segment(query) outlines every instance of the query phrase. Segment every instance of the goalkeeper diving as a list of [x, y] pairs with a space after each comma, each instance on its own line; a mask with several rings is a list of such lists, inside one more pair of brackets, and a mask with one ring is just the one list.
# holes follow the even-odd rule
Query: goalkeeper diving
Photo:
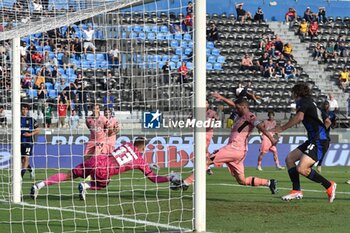
[[49, 177], [45, 180], [37, 183], [32, 186], [30, 194], [32, 199], [36, 199], [39, 193], [39, 190], [46, 186], [48, 186], [71, 180], [79, 177], [84, 178], [91, 176], [91, 182], [81, 182], [78, 186], [80, 200], [85, 200], [87, 191], [85, 190], [97, 190], [105, 188], [109, 183], [111, 177], [131, 170], [138, 169], [150, 180], [154, 183], [158, 183], [171, 182], [171, 186], [181, 186], [183, 182], [180, 177], [180, 173], [171, 173], [167, 176], [160, 176], [154, 173], [142, 157], [146, 143], [146, 139], [143, 137], [137, 137], [133, 143], [126, 143], [118, 147], [111, 154], [102, 154], [91, 157], [80, 164], [67, 173], [57, 173]]

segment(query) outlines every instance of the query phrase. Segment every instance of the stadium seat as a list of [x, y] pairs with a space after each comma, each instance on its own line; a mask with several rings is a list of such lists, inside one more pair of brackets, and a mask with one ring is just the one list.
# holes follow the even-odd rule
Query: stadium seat
[[177, 48], [179, 45], [178, 41], [177, 40], [173, 40], [170, 42], [170, 46], [173, 48]]
[[155, 34], [151, 32], [152, 33], [148, 33], [147, 35], [147, 39], [152, 41], [156, 39], [156, 38]]
[[49, 82], [46, 82], [45, 85], [45, 87], [48, 91], [53, 89], [53, 84]]
[[174, 62], [179, 62], [179, 56], [178, 55], [174, 55], [173, 57], [172, 55], [171, 61]]
[[131, 39], [137, 39], [137, 33], [133, 32], [130, 32], [129, 37]]
[[191, 62], [187, 62], [186, 65], [189, 70], [193, 70], [193, 63]]
[[168, 27], [164, 25], [160, 27], [160, 32], [164, 33], [168, 33]]
[[141, 27], [139, 25], [135, 25], [133, 28], [133, 31], [136, 32], [141, 32]]
[[151, 29], [151, 31], [156, 33], [157, 31], [158, 33], [158, 28], [159, 30], [158, 26], [154, 25], [156, 26], [152, 26]]
[[192, 48], [186, 48], [184, 52], [185, 55], [188, 55], [192, 53]]
[[105, 54], [96, 54], [96, 60], [102, 61], [105, 60]]
[[182, 34], [175, 34], [174, 37], [175, 40], [182, 40]]
[[219, 56], [220, 54], [220, 50], [215, 48], [213, 50], [212, 48], [211, 54], [215, 56]]
[[48, 96], [51, 98], [56, 98], [58, 95], [57, 90], [53, 89], [54, 90], [49, 90], [48, 92]]
[[191, 34], [188, 33], [184, 34], [184, 35], [183, 39], [187, 41], [191, 41], [192, 39], [192, 38]]
[[208, 58], [207, 62], [211, 63], [215, 63], [216, 61], [216, 60], [215, 56], [208, 56]]
[[164, 62], [168, 61], [169, 60], [169, 56], [167, 55], [163, 55], [161, 61]]
[[225, 63], [225, 57], [223, 56], [218, 56], [217, 58], [217, 62], [220, 63]]
[[206, 70], [208, 71], [209, 70], [213, 70], [213, 67], [211, 63], [206, 63]]
[[95, 55], [93, 54], [86, 54], [86, 60], [89, 61], [94, 61], [95, 59]]
[[158, 32], [156, 37], [158, 41], [159, 40], [165, 40], [166, 38], [165, 39], [165, 34]]
[[187, 41], [182, 40], [181, 42], [180, 40], [180, 44], [182, 48], [186, 48], [188, 44]]
[[211, 49], [207, 48], [206, 51], [206, 55], [208, 55], [206, 56], [211, 55]]
[[138, 35], [138, 39], [145, 40], [146, 38], [146, 34], [144, 32], [140, 32]]
[[207, 46], [206, 47], [210, 49], [213, 49], [214, 47], [214, 43], [210, 41], [208, 43], [207, 41]]
[[37, 90], [35, 89], [28, 89], [27, 91], [27, 95], [31, 98], [39, 96], [38, 95]]

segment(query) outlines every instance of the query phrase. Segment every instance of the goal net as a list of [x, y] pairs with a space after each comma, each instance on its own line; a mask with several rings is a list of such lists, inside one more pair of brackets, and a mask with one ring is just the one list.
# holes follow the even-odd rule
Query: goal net
[[[194, 93], [193, 89], [194, 49], [193, 10], [188, 1], [152, 0], [45, 0], [5, 0], [0, 3], [0, 179], [0, 225], [3, 232], [136, 232], [191, 231], [194, 227], [194, 206], [193, 202], [194, 190], [191, 186], [187, 191], [169, 189], [169, 182], [153, 183], [139, 169], [131, 170], [109, 178], [100, 190], [87, 190], [85, 201], [80, 199], [82, 194], [80, 183], [91, 184], [82, 178], [70, 179], [67, 175], [71, 169], [84, 161], [89, 146], [93, 145], [95, 153], [108, 151], [105, 144], [97, 140], [99, 134], [113, 135], [112, 118], [117, 119], [120, 126], [113, 145], [116, 149], [142, 135], [148, 141], [142, 156], [155, 174], [163, 176], [176, 172], [187, 178], [193, 170], [194, 128], [182, 129], [171, 123], [193, 117]], [[15, 176], [12, 161], [21, 156], [22, 173], [20, 203], [13, 202]], [[21, 142], [16, 141], [12, 129], [20, 120], [12, 117], [15, 108], [21, 109]], [[18, 92], [13, 87], [17, 81], [21, 84]], [[34, 185], [38, 195], [32, 200]], [[20, 95], [20, 104], [13, 100]], [[94, 131], [96, 138], [91, 138], [90, 131]], [[17, 46], [14, 38], [21, 38]], [[91, 176], [92, 182], [98, 178]], [[44, 181], [45, 186], [38, 185]], [[28, 158], [29, 166], [25, 165]]]

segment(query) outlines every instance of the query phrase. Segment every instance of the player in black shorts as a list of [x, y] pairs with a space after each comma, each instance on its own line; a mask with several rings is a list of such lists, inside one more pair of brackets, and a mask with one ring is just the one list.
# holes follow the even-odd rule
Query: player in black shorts
[[22, 170], [21, 172], [22, 178], [27, 170], [31, 173], [30, 174], [31, 178], [34, 179], [34, 171], [31, 167], [29, 163], [29, 158], [32, 154], [33, 144], [33, 137], [39, 133], [38, 123], [32, 117], [28, 117], [28, 113], [29, 109], [28, 105], [24, 104], [21, 107], [21, 148], [22, 166]]
[[[292, 89], [292, 95], [296, 102], [296, 107], [297, 111], [296, 115], [283, 125], [274, 129], [275, 133], [279, 133], [301, 122], [304, 125], [308, 135], [308, 140], [289, 153], [286, 159], [286, 165], [288, 169], [288, 173], [293, 185], [293, 190], [287, 195], [282, 197], [282, 199], [288, 201], [294, 199], [300, 199], [304, 196], [302, 190], [301, 192], [299, 174], [300, 174], [313, 181], [322, 185], [326, 190], [329, 202], [332, 203], [335, 197], [336, 183], [328, 180], [315, 171], [312, 167], [316, 162], [321, 162], [328, 149], [330, 140], [328, 127], [329, 128], [331, 124], [329, 118], [323, 118], [321, 111], [311, 97], [311, 91], [307, 84], [303, 83], [297, 83]], [[298, 165], [295, 164], [296, 161], [299, 161]]]

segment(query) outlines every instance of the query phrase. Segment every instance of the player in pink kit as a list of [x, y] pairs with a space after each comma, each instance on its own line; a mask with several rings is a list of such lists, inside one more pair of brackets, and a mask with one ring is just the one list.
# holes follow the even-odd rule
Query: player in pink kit
[[108, 122], [106, 117], [100, 114], [100, 106], [97, 104], [94, 105], [93, 115], [86, 118], [86, 124], [90, 131], [89, 141], [87, 142], [86, 147], [84, 152], [84, 156], [90, 156], [108, 152], [106, 151], [107, 147], [105, 147], [105, 143], [107, 142], [106, 134], [107, 128], [107, 122]]
[[[262, 165], [261, 167], [263, 156], [270, 150], [273, 154], [274, 159], [276, 166], [277, 169], [282, 170], [285, 168], [281, 166], [280, 167], [278, 156], [277, 147], [274, 145], [272, 145], [270, 140], [264, 135], [262, 135], [261, 138], [262, 140], [260, 148], [260, 154], [258, 158], [258, 163], [257, 170], [262, 171]], [[270, 130], [274, 129], [276, 126], [276, 122], [274, 118], [275, 114], [271, 111], [269, 112], [268, 113], [268, 119], [264, 121], [263, 122], [264, 128], [273, 136], [276, 134]]]
[[102, 154], [91, 157], [80, 164], [67, 173], [58, 173], [49, 177], [45, 180], [33, 185], [31, 189], [30, 195], [33, 199], [37, 198], [40, 189], [44, 187], [60, 183], [65, 181], [69, 181], [78, 177], [85, 178], [90, 175], [92, 177], [92, 181], [87, 183], [81, 182], [78, 187], [80, 195], [79, 194], [81, 200], [85, 200], [87, 189], [98, 190], [106, 187], [109, 183], [111, 176], [118, 175], [131, 170], [138, 169], [150, 180], [154, 183], [160, 183], [169, 182], [180, 185], [182, 182], [178, 173], [172, 173], [167, 176], [159, 176], [155, 174], [144, 160], [142, 156], [146, 143], [146, 139], [142, 137], [135, 138], [134, 144], [130, 143], [127, 143], [117, 148], [110, 154]]
[[[215, 121], [219, 119], [218, 115], [215, 111], [210, 109], [208, 99], [206, 102], [206, 120], [211, 120]], [[209, 146], [214, 133], [213, 128], [209, 127], [207, 128], [206, 129], [206, 152], [208, 159], [210, 155], [210, 153], [208, 152], [208, 148]], [[185, 179], [184, 182], [187, 186], [193, 184], [194, 178], [194, 173], [193, 173]], [[208, 166], [207, 173], [210, 175], [214, 174]]]
[[107, 119], [107, 136], [106, 145], [104, 146], [108, 147], [106, 149], [107, 153], [112, 153], [112, 152], [115, 148], [116, 141], [117, 135], [120, 129], [118, 120], [114, 117], [113, 118], [111, 110], [107, 108], [106, 110], [105, 108], [104, 114]]
[[212, 164], [219, 165], [226, 164], [232, 176], [234, 176], [237, 181], [240, 185], [259, 186], [265, 186], [269, 187], [273, 195], [277, 192], [277, 182], [273, 179], [268, 180], [256, 177], [245, 177], [244, 170], [244, 161], [247, 153], [248, 145], [248, 138], [255, 126], [262, 132], [262, 133], [268, 137], [274, 146], [277, 142], [264, 128], [263, 125], [249, 109], [249, 104], [247, 100], [243, 99], [238, 99], [234, 102], [222, 96], [218, 93], [213, 93], [212, 96], [227, 103], [231, 107], [235, 108], [238, 116], [235, 121], [235, 123], [232, 128], [228, 144], [212, 154], [210, 158], [206, 161], [208, 166]]

